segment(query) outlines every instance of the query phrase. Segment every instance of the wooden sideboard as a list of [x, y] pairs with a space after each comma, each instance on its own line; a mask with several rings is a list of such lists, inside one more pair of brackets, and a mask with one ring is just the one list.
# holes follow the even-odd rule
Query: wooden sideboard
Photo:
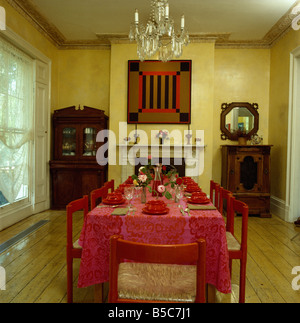
[[77, 108], [74, 106], [54, 111], [53, 118], [53, 158], [50, 162], [51, 180], [51, 208], [56, 209], [65, 208], [68, 203], [85, 195], [89, 195], [92, 190], [101, 187], [107, 179], [107, 166], [100, 166], [96, 160], [96, 153], [101, 144], [96, 142], [97, 132], [107, 128], [108, 117], [104, 113], [104, 111], [84, 106], [83, 108]]
[[221, 183], [222, 187], [232, 192], [236, 199], [243, 201], [249, 206], [249, 214], [258, 214], [262, 217], [271, 217], [270, 210], [270, 157], [271, 145], [222, 145], [222, 178]]

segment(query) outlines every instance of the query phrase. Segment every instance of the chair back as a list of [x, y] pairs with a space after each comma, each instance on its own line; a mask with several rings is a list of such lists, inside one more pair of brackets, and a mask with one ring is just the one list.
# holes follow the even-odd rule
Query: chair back
[[176, 245], [159, 245], [139, 243], [124, 240], [119, 236], [112, 236], [110, 240], [110, 278], [109, 282], [110, 286], [109, 302], [116, 302], [121, 301], [118, 296], [118, 276], [119, 266], [125, 259], [128, 260], [140, 263], [155, 264], [178, 264], [197, 263], [196, 296], [195, 302], [205, 302], [206, 276], [206, 243], [204, 239], [200, 239], [195, 243]]
[[75, 212], [83, 210], [83, 213], [84, 219], [88, 212], [88, 196], [86, 195], [81, 198], [73, 201], [68, 204], [66, 208], [67, 214], [67, 249], [69, 249], [69, 250], [73, 248], [73, 215]]
[[241, 237], [240, 241], [241, 247], [244, 251], [246, 247], [247, 249], [247, 243], [248, 223], [248, 214], [249, 210], [248, 209], [248, 205], [245, 203], [236, 199], [236, 198], [232, 197], [230, 205], [230, 208], [227, 213], [227, 218], [229, 218], [229, 228], [227, 231], [231, 232], [233, 236], [237, 237], [234, 233], [234, 218], [236, 214], [241, 214], [242, 218]]
[[215, 207], [220, 211], [220, 184], [217, 183], [212, 180], [210, 182], [210, 198]]
[[104, 183], [104, 187], [105, 185], [109, 191], [110, 188], [110, 193], [114, 192], [114, 181], [113, 179], [110, 181], [108, 181]]
[[[233, 195], [231, 191], [227, 190], [222, 187], [220, 187], [220, 191], [219, 206], [219, 211], [223, 216], [227, 216], [228, 211], [230, 208], [231, 199], [233, 198]], [[229, 231], [230, 225], [230, 218], [227, 217], [226, 226], [226, 230]]]
[[94, 209], [98, 203], [99, 204], [102, 200], [102, 199], [106, 198], [106, 197], [108, 193], [108, 187], [104, 185], [103, 187], [93, 190], [90, 195], [91, 203], [91, 209]]

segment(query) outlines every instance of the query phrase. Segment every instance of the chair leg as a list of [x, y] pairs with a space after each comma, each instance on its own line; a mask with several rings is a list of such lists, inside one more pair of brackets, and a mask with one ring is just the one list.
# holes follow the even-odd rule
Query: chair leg
[[245, 298], [246, 280], [246, 260], [241, 259], [240, 264], [240, 281], [239, 298], [239, 303], [245, 303]]
[[69, 303], [73, 303], [73, 260], [72, 258], [67, 260], [67, 302]]
[[232, 259], [229, 259], [229, 264], [230, 276], [232, 279]]

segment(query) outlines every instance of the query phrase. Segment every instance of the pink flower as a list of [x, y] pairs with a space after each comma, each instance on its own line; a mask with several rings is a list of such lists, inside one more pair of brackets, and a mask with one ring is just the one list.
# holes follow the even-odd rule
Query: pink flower
[[142, 174], [138, 176], [139, 181], [143, 183], [146, 182], [147, 178], [147, 175]]
[[165, 186], [163, 185], [159, 185], [157, 188], [158, 192], [161, 193], [165, 192]]

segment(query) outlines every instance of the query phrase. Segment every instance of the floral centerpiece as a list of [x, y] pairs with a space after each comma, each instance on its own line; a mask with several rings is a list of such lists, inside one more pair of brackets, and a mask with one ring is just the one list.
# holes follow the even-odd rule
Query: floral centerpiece
[[175, 168], [171, 169], [170, 171], [166, 173], [167, 170], [166, 166], [161, 167], [163, 173], [165, 172], [166, 174], [167, 182], [163, 183], [163, 181], [158, 185], [155, 188], [150, 185], [150, 183], [153, 179], [151, 172], [153, 168], [156, 172], [160, 167], [155, 167], [151, 165], [151, 156], [148, 156], [148, 165], [140, 167], [138, 175], [132, 175], [131, 177], [133, 181], [134, 186], [137, 188], [141, 187], [141, 202], [146, 204], [146, 188], [151, 193], [157, 198], [160, 196], [164, 196], [168, 199], [172, 199], [172, 194], [168, 191], [167, 187], [169, 184], [171, 188], [176, 190], [183, 182], [182, 178], [179, 177]]
[[168, 138], [168, 130], [159, 130], [158, 135], [157, 133], [156, 137], [159, 138], [160, 144], [163, 144], [164, 140]]

